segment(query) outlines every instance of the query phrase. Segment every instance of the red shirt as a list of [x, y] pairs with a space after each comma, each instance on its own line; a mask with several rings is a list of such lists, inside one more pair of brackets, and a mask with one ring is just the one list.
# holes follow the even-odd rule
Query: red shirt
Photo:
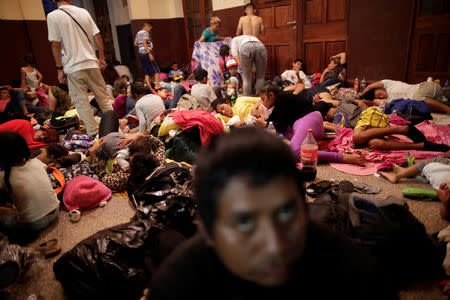
[[47, 145], [44, 143], [34, 141], [34, 137], [35, 131], [33, 127], [29, 121], [21, 119], [16, 119], [4, 123], [0, 125], [0, 132], [11, 131], [19, 133], [23, 137], [27, 143], [31, 151], [42, 148]]

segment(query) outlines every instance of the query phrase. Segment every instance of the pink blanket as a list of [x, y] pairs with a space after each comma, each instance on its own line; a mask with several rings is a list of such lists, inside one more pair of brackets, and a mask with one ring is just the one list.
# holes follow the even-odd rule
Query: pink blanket
[[[406, 160], [406, 152], [408, 152], [418, 159], [428, 159], [441, 154], [441, 152], [437, 152], [417, 150], [406, 150], [390, 151], [374, 150], [366, 147], [357, 149], [354, 148], [353, 137], [353, 130], [348, 128], [340, 128], [338, 137], [329, 143], [329, 150], [332, 151], [356, 153], [363, 157], [365, 161], [378, 163], [377, 168], [379, 170], [387, 170], [392, 168], [392, 164], [403, 164]], [[448, 124], [442, 125], [432, 124], [427, 120], [415, 126], [426, 136], [428, 141], [445, 144], [450, 146], [450, 125]], [[390, 123], [393, 126], [406, 124], [404, 120], [399, 117], [395, 116], [395, 118], [391, 118]], [[393, 140], [407, 142], [411, 142], [410, 139], [402, 135], [392, 135]], [[352, 174], [357, 174], [359, 170], [349, 170], [345, 168], [344, 172]]]

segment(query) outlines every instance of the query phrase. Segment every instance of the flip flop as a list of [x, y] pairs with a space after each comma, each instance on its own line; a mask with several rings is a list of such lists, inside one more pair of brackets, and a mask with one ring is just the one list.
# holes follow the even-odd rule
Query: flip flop
[[405, 188], [402, 190], [402, 194], [406, 197], [423, 200], [424, 201], [429, 201], [438, 200], [437, 193], [435, 190], [430, 190], [419, 188]]
[[61, 252], [61, 248], [57, 239], [54, 239], [47, 241], [39, 245], [36, 250], [41, 253], [44, 257], [48, 258], [56, 255], [60, 253]]

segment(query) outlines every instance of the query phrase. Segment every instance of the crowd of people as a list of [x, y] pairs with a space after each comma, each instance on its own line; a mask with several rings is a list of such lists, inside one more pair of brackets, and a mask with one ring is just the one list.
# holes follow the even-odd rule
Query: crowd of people
[[[445, 101], [442, 88], [432, 81], [413, 85], [386, 79], [369, 84], [361, 93], [346, 87], [347, 53], [334, 54], [325, 70], [308, 76], [303, 70], [303, 59], [292, 58], [292, 67], [266, 82], [267, 52], [258, 35], [264, 35], [264, 25], [251, 2], [244, 7], [245, 16], [240, 18], [234, 38], [219, 36], [221, 20], [213, 16], [197, 42], [226, 41], [217, 53], [222, 83], [213, 87], [208, 80], [208, 71], [200, 66], [183, 70], [175, 61], [165, 79], [156, 60], [151, 34], [154, 24], [146, 22], [134, 41], [144, 75], [143, 80], [134, 79], [126, 64], [106, 60], [100, 31], [87, 11], [72, 5], [70, 1], [58, 0], [58, 9], [47, 15], [48, 35], [56, 67], [59, 85], [48, 85], [31, 55], [25, 55], [20, 84], [0, 86], [0, 154], [0, 231], [19, 243], [27, 243], [58, 218], [61, 211], [95, 207], [106, 200], [95, 192], [106, 188], [113, 192], [127, 192], [130, 197], [153, 171], [172, 159], [194, 167], [195, 197], [198, 204], [199, 231], [174, 251], [153, 276], [150, 299], [201, 298], [216, 294], [225, 299], [256, 297], [288, 297], [300, 289], [303, 295], [320, 298], [341, 296], [353, 299], [395, 298], [397, 291], [388, 273], [377, 265], [377, 257], [330, 230], [319, 226], [309, 219], [305, 201], [304, 183], [298, 169], [302, 144], [310, 128], [316, 141], [323, 141], [327, 132], [339, 136], [341, 129], [350, 128], [353, 147], [377, 150], [414, 150], [433, 151], [435, 157], [408, 167], [393, 165], [393, 173], [386, 171], [379, 173], [392, 183], [421, 174], [428, 179], [441, 201], [440, 215], [450, 221], [450, 145], [430, 141], [411, 121], [394, 126], [388, 106], [394, 104], [411, 113], [395, 117], [427, 119], [431, 112], [450, 114], [450, 106]], [[359, 152], [337, 152], [321, 149], [318, 153], [318, 163], [336, 162], [362, 166], [367, 162]], [[82, 175], [79, 185], [96, 182], [89, 197], [82, 199], [66, 191], [69, 182]], [[79, 123], [62, 129], [51, 121], [71, 119], [75, 114]], [[326, 290], [318, 277], [325, 271], [331, 275]], [[395, 135], [407, 136], [407, 141], [391, 139]], [[275, 135], [267, 132], [270, 125], [276, 130]]]

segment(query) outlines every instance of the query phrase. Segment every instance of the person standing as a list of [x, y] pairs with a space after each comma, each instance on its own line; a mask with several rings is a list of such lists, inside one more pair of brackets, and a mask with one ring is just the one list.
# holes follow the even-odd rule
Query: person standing
[[264, 35], [264, 26], [263, 21], [261, 17], [255, 15], [256, 9], [252, 3], [247, 3], [244, 7], [245, 16], [240, 17], [237, 28], [236, 36], [245, 35], [251, 35], [256, 37], [259, 35]]
[[[104, 69], [106, 65], [104, 54], [103, 42], [98, 28], [89, 13], [84, 9], [72, 5], [72, 0], [54, 0], [59, 8], [48, 14], [47, 18], [48, 32], [48, 38], [51, 43], [52, 53], [56, 63], [56, 67], [58, 74], [58, 79], [60, 83], [68, 82], [69, 94], [80, 118], [86, 126], [88, 135], [93, 136], [98, 134], [99, 127], [95, 119], [88, 99], [87, 90], [90, 89], [94, 94], [98, 104], [103, 112], [112, 110], [112, 104], [100, 69]], [[95, 41], [98, 51], [98, 59], [96, 56], [93, 44]], [[64, 50], [65, 58], [62, 62], [61, 50]]]
[[147, 85], [151, 88], [150, 76], [155, 76], [155, 89], [159, 89], [161, 87], [159, 83], [159, 74], [160, 70], [153, 53], [153, 44], [151, 40], [150, 33], [152, 31], [153, 27], [152, 23], [148, 22], [145, 22], [143, 27], [136, 35], [134, 45], [139, 48], [138, 53], [139, 57], [145, 77], [145, 81]]
[[267, 52], [263, 43], [257, 38], [251, 35], [241, 35], [232, 39], [231, 46], [232, 54], [235, 60], [242, 69], [243, 87], [243, 96], [250, 96], [252, 89], [252, 67], [254, 63], [256, 68], [255, 77], [255, 91], [258, 95], [264, 86], [264, 77], [267, 65]]

